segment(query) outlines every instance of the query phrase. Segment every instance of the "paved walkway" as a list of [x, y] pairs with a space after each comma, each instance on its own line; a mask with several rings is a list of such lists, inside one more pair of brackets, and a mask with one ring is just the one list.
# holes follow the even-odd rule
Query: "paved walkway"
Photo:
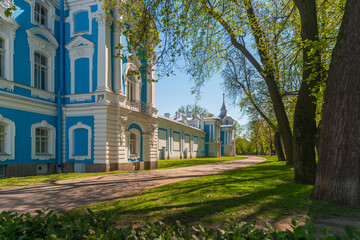
[[216, 174], [262, 162], [267, 159], [252, 156], [247, 159], [236, 161], [230, 161], [173, 169], [158, 170], [133, 173], [113, 174], [84, 178], [69, 180], [65, 180], [48, 183], [37, 184], [19, 187], [0, 189], [0, 212], [4, 210], [10, 210], [20, 212], [29, 212], [33, 213], [36, 209], [47, 208], [62, 210], [70, 209], [97, 202], [118, 198], [140, 192], [144, 190], [192, 178]]

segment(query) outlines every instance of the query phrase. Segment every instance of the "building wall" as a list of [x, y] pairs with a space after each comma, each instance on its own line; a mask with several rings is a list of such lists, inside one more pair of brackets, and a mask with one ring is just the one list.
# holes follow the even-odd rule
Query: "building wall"
[[166, 119], [165, 117], [159, 116], [159, 125], [158, 130], [159, 134], [158, 139], [158, 159], [173, 159], [188, 158], [205, 157], [205, 140], [206, 132], [202, 130], [189, 126]]

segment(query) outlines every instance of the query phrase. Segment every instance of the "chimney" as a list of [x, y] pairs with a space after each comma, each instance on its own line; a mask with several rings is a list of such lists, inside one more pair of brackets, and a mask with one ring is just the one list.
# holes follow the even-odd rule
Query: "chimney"
[[166, 113], [163, 115], [167, 118], [170, 118], [170, 113]]

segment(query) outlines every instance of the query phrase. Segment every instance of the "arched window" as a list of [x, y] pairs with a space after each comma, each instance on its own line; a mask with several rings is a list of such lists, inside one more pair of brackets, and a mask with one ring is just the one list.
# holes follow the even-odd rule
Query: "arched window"
[[34, 55], [34, 87], [44, 90], [47, 90], [48, 88], [48, 61], [47, 57], [37, 52], [35, 52]]
[[4, 39], [0, 38], [0, 76], [1, 78], [5, 78], [5, 43]]
[[136, 147], [136, 135], [134, 133], [130, 133], [130, 138], [129, 142], [130, 141], [129, 143], [130, 147], [129, 145], [130, 151], [130, 156], [135, 155], [137, 154]]

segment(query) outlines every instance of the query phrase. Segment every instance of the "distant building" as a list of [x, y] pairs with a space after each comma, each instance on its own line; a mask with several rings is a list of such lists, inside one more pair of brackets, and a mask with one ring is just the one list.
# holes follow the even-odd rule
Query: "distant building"
[[225, 99], [223, 99], [223, 103], [219, 117], [206, 117], [202, 115], [195, 114], [195, 116], [178, 111], [172, 119], [169, 114], [165, 114], [165, 116], [158, 116], [159, 120], [158, 136], [159, 156], [160, 159], [172, 159], [183, 158], [206, 157], [235, 156], [235, 145], [233, 119], [227, 115], [227, 110], [225, 104]]
[[5, 16], [6, 1], [0, 1], [0, 81], [0, 175], [8, 177], [62, 172], [90, 172], [157, 168], [158, 157], [168, 158], [233, 155], [232, 119], [226, 115], [226, 109], [224, 104], [219, 118], [197, 118], [191, 119], [179, 113], [175, 119], [158, 116], [155, 104], [155, 84], [146, 80], [155, 78], [153, 73], [146, 77], [130, 74], [142, 64], [135, 56], [130, 60], [131, 52], [123, 60], [113, 57], [117, 43], [127, 44], [127, 40], [113, 19], [106, 18], [101, 2], [94, 0], [66, 0], [64, 8], [65, 18], [60, 17], [60, 4], [58, 0], [14, 0], [17, 9], [10, 18]]

